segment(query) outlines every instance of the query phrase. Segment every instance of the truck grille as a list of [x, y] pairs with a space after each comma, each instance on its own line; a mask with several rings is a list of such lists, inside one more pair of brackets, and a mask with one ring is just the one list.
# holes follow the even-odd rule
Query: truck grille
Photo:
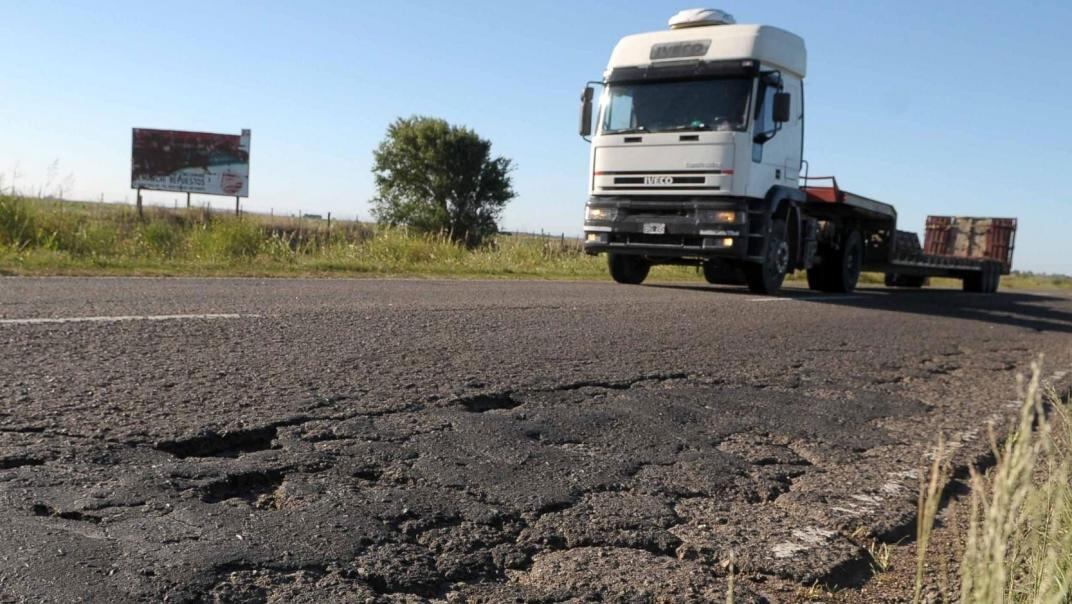
[[678, 246], [687, 247], [702, 247], [702, 237], [694, 236], [666, 235], [651, 235], [636, 233], [619, 233], [611, 235], [611, 243], [617, 243], [636, 244], [643, 245], [647, 244], [654, 245]]

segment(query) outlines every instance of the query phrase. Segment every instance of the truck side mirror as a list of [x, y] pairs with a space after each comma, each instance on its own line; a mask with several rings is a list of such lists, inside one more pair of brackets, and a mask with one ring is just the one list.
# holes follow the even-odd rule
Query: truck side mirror
[[790, 93], [784, 92], [778, 92], [774, 94], [773, 105], [773, 121], [776, 123], [785, 123], [790, 121], [791, 103], [791, 97]]
[[580, 125], [579, 132], [581, 137], [590, 137], [592, 130], [592, 114], [593, 110], [592, 103], [594, 92], [592, 86], [586, 86], [582, 93], [581, 99], [580, 118]]

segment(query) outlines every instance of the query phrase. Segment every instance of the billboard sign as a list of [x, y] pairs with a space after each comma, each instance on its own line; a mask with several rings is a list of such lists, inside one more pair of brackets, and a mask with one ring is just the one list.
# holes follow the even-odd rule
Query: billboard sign
[[248, 197], [250, 130], [246, 129], [240, 135], [134, 128], [133, 132], [131, 188], [222, 195], [234, 197]]

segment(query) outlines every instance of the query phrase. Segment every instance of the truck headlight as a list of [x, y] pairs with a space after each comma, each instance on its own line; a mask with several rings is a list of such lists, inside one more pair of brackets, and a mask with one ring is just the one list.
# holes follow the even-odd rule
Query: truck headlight
[[612, 221], [616, 219], [618, 214], [617, 208], [600, 208], [586, 207], [586, 215], [585, 219], [588, 221]]
[[732, 211], [706, 210], [700, 210], [698, 213], [698, 218], [700, 222], [708, 223], [731, 224], [737, 224], [739, 219], [739, 213]]

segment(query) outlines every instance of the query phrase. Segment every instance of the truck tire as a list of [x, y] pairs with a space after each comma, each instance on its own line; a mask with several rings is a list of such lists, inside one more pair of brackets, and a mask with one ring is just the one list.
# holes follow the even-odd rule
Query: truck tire
[[650, 264], [641, 257], [633, 255], [610, 253], [608, 256], [608, 264], [610, 273], [613, 279], [618, 283], [634, 285], [642, 283], [648, 275], [650, 268]]
[[979, 272], [970, 274], [963, 278], [963, 290], [967, 292], [978, 293], [994, 293], [998, 291], [1000, 285], [1001, 273], [1001, 268], [1000, 264], [993, 262], [988, 262], [983, 264]]
[[991, 273], [992, 275], [992, 280], [990, 284], [989, 293], [995, 293], [999, 290], [1001, 277], [1002, 277], [1001, 271], [1001, 267], [998, 265], [994, 265]]
[[752, 292], [768, 295], [776, 294], [780, 290], [789, 267], [790, 252], [786, 236], [786, 221], [779, 219], [772, 222], [765, 258], [762, 263], [750, 263], [743, 268], [748, 287]]
[[854, 229], [844, 238], [840, 250], [826, 249], [822, 255], [822, 263], [807, 271], [809, 288], [820, 291], [834, 293], [850, 293], [855, 289], [858, 282], [861, 270], [864, 250], [862, 237], [859, 231]]

